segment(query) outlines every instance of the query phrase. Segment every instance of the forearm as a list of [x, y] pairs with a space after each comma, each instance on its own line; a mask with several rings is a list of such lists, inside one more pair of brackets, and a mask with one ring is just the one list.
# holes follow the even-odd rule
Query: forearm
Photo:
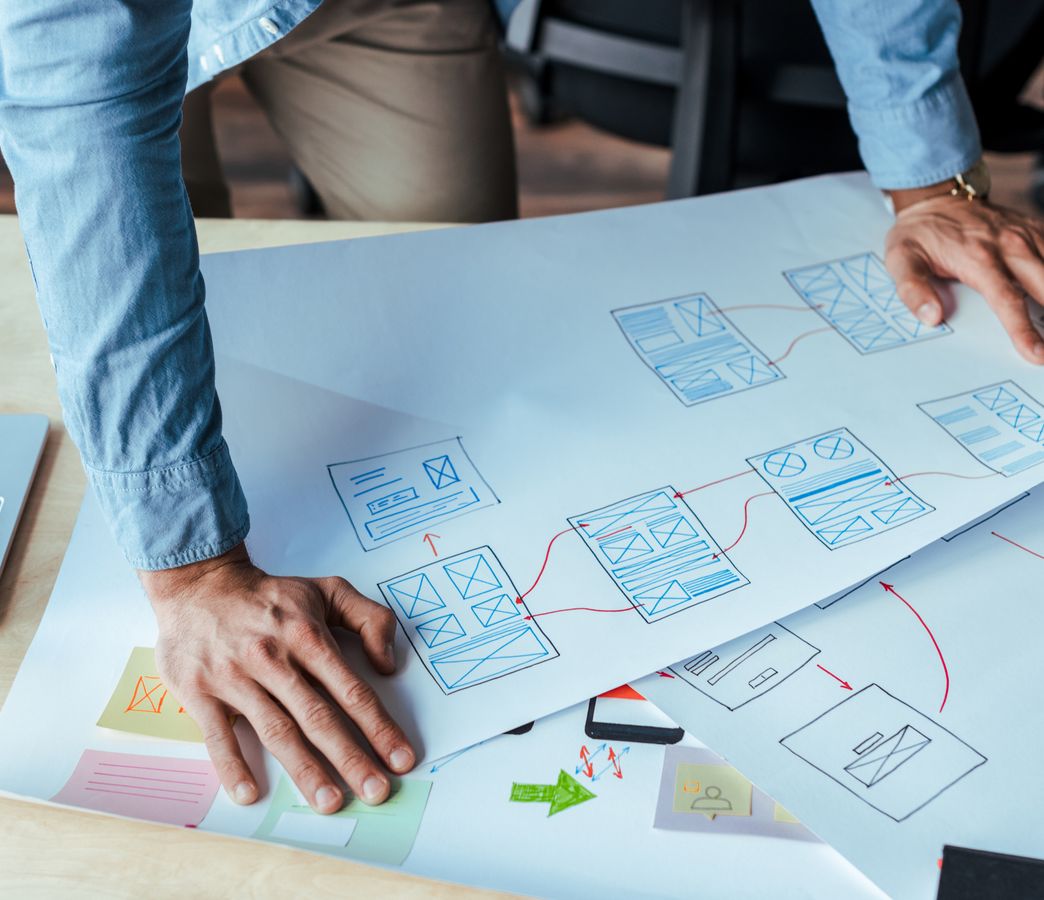
[[30, 7], [6, 3], [0, 16], [0, 56], [4, 61], [0, 126], [4, 154], [14, 175], [20, 219], [55, 364], [66, 424], [81, 453], [91, 482], [127, 556], [139, 568], [164, 568], [216, 555], [240, 542], [247, 529], [245, 503], [221, 433], [221, 417], [213, 382], [213, 357], [191, 214], [181, 179], [178, 139], [190, 2], [104, 4], [85, 7], [70, 0], [50, 0]]

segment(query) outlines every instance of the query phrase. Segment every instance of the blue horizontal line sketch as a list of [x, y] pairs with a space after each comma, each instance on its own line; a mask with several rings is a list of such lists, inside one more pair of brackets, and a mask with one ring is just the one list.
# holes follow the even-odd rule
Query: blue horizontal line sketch
[[498, 503], [498, 499], [469, 458], [459, 437], [363, 459], [331, 464], [327, 468], [334, 487], [363, 549], [369, 551], [410, 535], [420, 533], [439, 522]]
[[918, 497], [877, 457], [848, 430], [841, 428], [750, 458], [748, 462], [780, 497], [803, 525], [831, 550], [854, 543], [932, 512], [933, 508]]
[[738, 571], [685, 502], [669, 486], [651, 491], [569, 519], [597, 560], [646, 622], [652, 623], [748, 584], [748, 580]]
[[518, 601], [518, 591], [491, 548], [484, 546], [440, 560], [378, 584], [384, 601], [395, 614], [413, 648], [440, 689], [447, 694], [493, 680], [558, 656], [558, 651], [529, 614], [526, 604]]
[[696, 294], [615, 310], [613, 316], [637, 355], [670, 389], [681, 402], [688, 406], [783, 379], [783, 375], [758, 348], [750, 342], [705, 294]]
[[1007, 477], [1044, 462], [1044, 406], [1011, 380], [945, 398], [919, 404], [919, 408], [945, 430], [967, 451], [989, 469]]
[[856, 349], [864, 355], [950, 334], [952, 330], [948, 325], [928, 326], [922, 323], [906, 307], [898, 296], [895, 285], [881, 260], [874, 253], [865, 253], [843, 259], [787, 271], [782, 274], [803, 300]]

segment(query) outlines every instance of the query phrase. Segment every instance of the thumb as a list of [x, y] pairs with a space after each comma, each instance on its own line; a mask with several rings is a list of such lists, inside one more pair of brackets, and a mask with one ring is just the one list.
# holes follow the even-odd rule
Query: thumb
[[396, 668], [394, 646], [396, 619], [390, 609], [369, 599], [356, 590], [348, 581], [339, 577], [330, 577], [315, 580], [326, 601], [326, 622], [333, 627], [342, 627], [359, 635], [366, 655], [376, 670], [382, 674], [392, 674]]
[[897, 293], [904, 304], [915, 316], [919, 321], [928, 326], [935, 327], [943, 322], [943, 306], [938, 293], [932, 281], [932, 269], [918, 246], [907, 244], [898, 244], [888, 250], [885, 260], [886, 266], [896, 284]]

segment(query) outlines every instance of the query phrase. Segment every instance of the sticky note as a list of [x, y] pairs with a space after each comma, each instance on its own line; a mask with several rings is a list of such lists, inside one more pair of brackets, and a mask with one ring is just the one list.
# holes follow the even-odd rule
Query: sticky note
[[699, 813], [711, 818], [718, 816], [751, 816], [752, 784], [733, 767], [724, 765], [680, 763], [676, 767], [673, 812]]
[[296, 791], [288, 778], [282, 776], [275, 788], [267, 814], [252, 837], [359, 860], [389, 865], [399, 865], [404, 862], [415, 842], [432, 784], [420, 779], [392, 779], [392, 794], [386, 802], [378, 806], [369, 806], [354, 797], [341, 811], [329, 816], [321, 816], [313, 812]]
[[775, 803], [774, 816], [774, 821], [793, 824], [800, 824], [800, 821], [786, 810], [783, 806], [778, 803]]
[[167, 689], [158, 675], [153, 648], [135, 647], [109, 701], [97, 724], [102, 727], [160, 738], [185, 741], [202, 742], [202, 736], [197, 726]]
[[71, 777], [58, 794], [51, 798], [53, 802], [138, 819], [180, 826], [195, 827], [203, 820], [212, 804], [219, 786], [218, 775], [209, 761], [85, 750]]
[[271, 830], [270, 837], [279, 841], [306, 843], [342, 848], [347, 845], [358, 824], [357, 819], [340, 816], [325, 816], [302, 813], [298, 811], [286, 811], [279, 818]]

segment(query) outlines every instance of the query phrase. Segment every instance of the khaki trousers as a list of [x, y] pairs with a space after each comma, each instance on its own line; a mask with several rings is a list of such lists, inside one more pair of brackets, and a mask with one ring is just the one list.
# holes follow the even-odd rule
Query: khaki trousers
[[[236, 70], [283, 140], [296, 164], [314, 186], [331, 218], [372, 220], [477, 222], [513, 218], [518, 214], [514, 148], [494, 18], [489, 0], [327, 0], [284, 39]], [[231, 216], [229, 197], [214, 142], [208, 85], [186, 97], [182, 133], [183, 172], [196, 216]]]

